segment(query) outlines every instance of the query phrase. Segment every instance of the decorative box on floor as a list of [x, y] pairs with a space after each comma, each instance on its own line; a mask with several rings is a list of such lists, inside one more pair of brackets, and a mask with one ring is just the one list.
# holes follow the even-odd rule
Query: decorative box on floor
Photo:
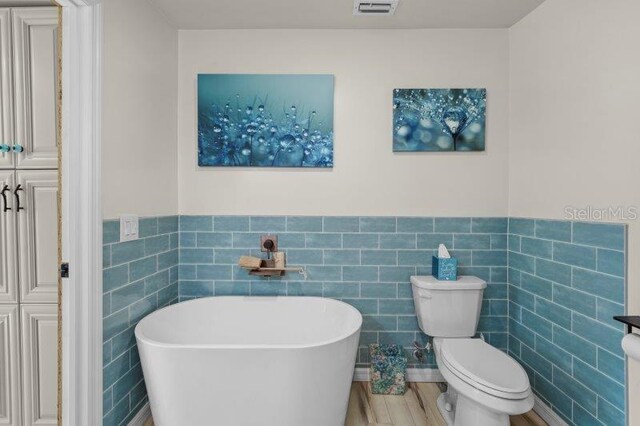
[[386, 345], [372, 344], [369, 346], [370, 358], [370, 367], [371, 385], [372, 393], [376, 394], [397, 395], [403, 395], [406, 391], [406, 376], [407, 360], [404, 356], [403, 349], [397, 345]]

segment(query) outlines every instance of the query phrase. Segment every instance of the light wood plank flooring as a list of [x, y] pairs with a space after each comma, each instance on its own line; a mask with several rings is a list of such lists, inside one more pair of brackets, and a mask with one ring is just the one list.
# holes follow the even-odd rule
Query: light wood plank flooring
[[[354, 382], [351, 389], [348, 413], [345, 426], [447, 426], [438, 410], [436, 402], [437, 398], [441, 392], [436, 383], [409, 383], [407, 392], [404, 396], [376, 395], [371, 394], [368, 382]], [[511, 426], [548, 426], [535, 412], [531, 411], [523, 415], [511, 417]]]
[[[345, 426], [447, 426], [438, 409], [436, 403], [437, 398], [441, 392], [436, 383], [409, 383], [407, 392], [404, 396], [376, 395], [371, 394], [368, 382], [353, 382], [350, 393], [349, 406]], [[548, 426], [535, 412], [531, 411], [523, 415], [511, 417], [511, 426]], [[153, 426], [153, 422], [150, 418], [144, 426]]]

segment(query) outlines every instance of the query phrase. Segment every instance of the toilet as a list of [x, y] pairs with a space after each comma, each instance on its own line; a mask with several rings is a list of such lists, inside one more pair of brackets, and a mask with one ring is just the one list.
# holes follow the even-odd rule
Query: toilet
[[460, 276], [457, 281], [439, 281], [431, 276], [412, 276], [411, 281], [416, 313], [419, 325], [422, 331], [433, 338], [433, 345], [439, 370], [448, 384], [448, 390], [437, 398], [438, 408], [449, 426], [509, 426], [509, 415], [518, 415], [530, 411], [535, 403], [526, 372], [513, 358], [479, 338], [475, 338], [481, 309], [483, 292], [486, 287], [486, 282], [475, 276]]

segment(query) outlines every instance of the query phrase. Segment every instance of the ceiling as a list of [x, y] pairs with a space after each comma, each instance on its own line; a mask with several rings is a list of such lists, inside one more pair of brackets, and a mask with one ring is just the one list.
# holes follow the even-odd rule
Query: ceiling
[[291, 28], [440, 28], [509, 28], [538, 6], [545, 0], [400, 0], [394, 16], [352, 16], [353, 0], [152, 0], [179, 29], [268, 29]]

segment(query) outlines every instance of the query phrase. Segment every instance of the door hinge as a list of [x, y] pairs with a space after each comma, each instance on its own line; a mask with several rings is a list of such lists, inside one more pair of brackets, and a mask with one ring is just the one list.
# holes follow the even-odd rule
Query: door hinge
[[60, 274], [61, 278], [69, 278], [69, 263], [65, 262], [61, 264], [60, 269]]

